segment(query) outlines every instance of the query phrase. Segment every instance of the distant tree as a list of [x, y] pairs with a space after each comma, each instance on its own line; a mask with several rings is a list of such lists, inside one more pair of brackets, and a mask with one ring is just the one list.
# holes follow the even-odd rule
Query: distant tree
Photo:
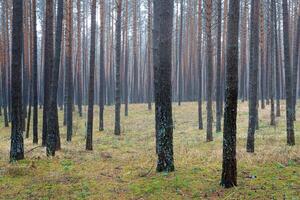
[[121, 61], [121, 27], [122, 7], [122, 0], [118, 0], [117, 3], [117, 11], [116, 30], [116, 58], [116, 82], [115, 102], [115, 129], [114, 131], [115, 135], [120, 135], [121, 133], [120, 117], [121, 101], [121, 79], [120, 75]]
[[76, 60], [77, 68], [76, 72], [77, 82], [77, 98], [78, 112], [80, 117], [82, 117], [82, 69], [81, 71], [82, 67], [82, 43], [81, 34], [82, 30], [81, 19], [81, 0], [77, 0], [77, 45], [77, 57], [76, 55], [77, 61]]
[[65, 84], [66, 92], [65, 90], [66, 96], [66, 113], [67, 133], [67, 141], [71, 141], [72, 139], [73, 125], [73, 99], [74, 95], [73, 82], [73, 68], [72, 63], [73, 35], [73, 21], [72, 17], [73, 13], [73, 1], [69, 0], [65, 0], [66, 6], [66, 33], [65, 31], [66, 37], [66, 43], [65, 41], [66, 49], [65, 62], [66, 74], [65, 79], [66, 77], [66, 86]]
[[289, 31], [289, 14], [288, 9], [287, 0], [282, 0], [283, 21], [283, 26], [284, 42], [283, 40], [284, 48], [284, 62], [285, 68], [284, 66], [285, 71], [286, 101], [286, 113], [287, 133], [287, 144], [291, 146], [295, 145], [294, 126], [294, 121], [293, 116], [294, 118], [293, 109], [293, 105], [294, 101], [293, 100], [292, 81], [292, 77], [290, 59], [290, 44], [289, 40], [290, 36]]
[[275, 21], [274, 8], [275, 0], [272, 0], [270, 9], [271, 11], [271, 17], [270, 15], [271, 21], [270, 20], [269, 43], [271, 43], [267, 46], [269, 46], [270, 66], [270, 82], [269, 86], [271, 107], [270, 118], [270, 125], [275, 126], [275, 114], [274, 95], [274, 84], [275, 82], [274, 77], [275, 57], [276, 59], [274, 52], [275, 47], [274, 42], [275, 42], [274, 33], [275, 32], [274, 25]]
[[33, 14], [32, 19], [33, 43], [33, 59], [32, 63], [33, 63], [32, 69], [33, 77], [32, 93], [33, 97], [33, 143], [36, 144], [38, 143], [38, 62], [38, 57], [37, 37], [37, 14], [36, 9], [37, 11], [37, 5], [36, 0], [32, 0], [32, 12]]
[[88, 107], [87, 126], [86, 146], [86, 150], [93, 150], [93, 117], [94, 97], [94, 84], [95, 74], [94, 76], [95, 68], [95, 42], [96, 22], [96, 0], [92, 0], [91, 9], [91, 36], [90, 55], [90, 68], [89, 81], [88, 100]]
[[[8, 42], [6, 39], [5, 33], [4, 29], [6, 21], [5, 20], [6, 16], [5, 13], [8, 12], [5, 8], [6, 8], [3, 2], [2, 7], [2, 19], [3, 35], [1, 43], [2, 47], [1, 55], [2, 59], [1, 74], [2, 83], [1, 81], [2, 101], [3, 112], [4, 120], [4, 125], [5, 127], [9, 127], [8, 117], [8, 113], [7, 109], [8, 105], [7, 100], [8, 100], [7, 89], [7, 70], [9, 62], [8, 59], [9, 59], [9, 55], [7, 55], [7, 52], [4, 47], [7, 46]], [[10, 30], [6, 30], [7, 32]]]
[[124, 22], [125, 37], [124, 58], [125, 56], [124, 61], [124, 101], [125, 107], [124, 105], [125, 111], [124, 109], [125, 116], [128, 116], [128, 99], [128, 73], [129, 51], [129, 47], [128, 30], [128, 10], [128, 0], [125, 0], [125, 24]]
[[178, 68], [178, 103], [179, 107], [181, 105], [182, 97], [182, 87], [183, 89], [182, 82], [182, 72], [183, 74], [182, 65], [182, 54], [183, 32], [183, 8], [184, 0], [180, 0], [180, 25], [179, 42], [179, 46], [178, 65], [179, 63]]
[[132, 3], [133, 9], [132, 13], [133, 15], [133, 20], [132, 37], [133, 43], [132, 41], [133, 47], [133, 86], [132, 97], [132, 101], [133, 103], [137, 103], [138, 101], [138, 54], [138, 36], [137, 32], [138, 20], [138, 7], [138, 0], [133, 0], [133, 5]]
[[235, 0], [230, 0], [229, 3], [228, 25], [227, 42], [226, 80], [225, 101], [224, 123], [223, 146], [223, 159], [222, 170], [221, 185], [228, 189], [237, 185], [237, 172], [236, 149], [236, 125], [237, 111], [238, 89], [238, 48], [239, 44], [238, 42], [239, 22], [240, 2]]
[[99, 130], [102, 131], [104, 130], [104, 113], [105, 93], [105, 50], [104, 46], [105, 40], [105, 0], [101, 0], [100, 3], [100, 12], [101, 16], [100, 29], [100, 75], [99, 102], [99, 111], [100, 109], [99, 116]]
[[172, 108], [172, 91], [171, 80], [172, 58], [172, 40], [174, 0], [154, 0], [153, 8], [154, 12], [154, 27], [153, 38], [154, 36], [153, 44], [154, 50], [157, 53], [155, 58], [158, 58], [158, 61], [154, 63], [155, 75], [155, 100], [156, 122], [157, 150], [158, 160], [156, 169], [158, 172], [167, 171], [167, 172], [174, 171], [173, 146], [173, 131]]
[[198, 55], [197, 53], [198, 59], [198, 79], [199, 83], [198, 100], [198, 127], [201, 131], [203, 128], [202, 109], [202, 0], [199, 0], [198, 5], [198, 48]]
[[266, 68], [265, 61], [265, 33], [264, 28], [265, 30], [264, 15], [264, 4], [262, 0], [260, 3], [260, 24], [260, 35], [259, 39], [260, 45], [260, 76], [261, 76], [260, 80], [261, 100], [261, 108], [264, 109], [265, 109], [265, 76], [266, 78], [265, 69]]
[[281, 66], [279, 56], [278, 38], [278, 33], [277, 22], [278, 24], [277, 15], [277, 4], [275, 4], [273, 10], [275, 18], [274, 26], [275, 32], [274, 30], [275, 48], [275, 57], [276, 65], [275, 63], [276, 69], [275, 68], [276, 78], [276, 110], [276, 116], [279, 117], [280, 117], [281, 113], [280, 114], [280, 110], [281, 86], [281, 75], [280, 77]]
[[298, 2], [299, 7], [298, 10], [297, 28], [296, 33], [294, 37], [295, 37], [293, 53], [293, 92], [294, 110], [294, 119], [296, 119], [296, 110], [297, 98], [297, 94], [298, 70], [299, 53], [300, 43], [300, 3]]
[[259, 50], [258, 52], [259, 46], [259, 42], [258, 44], [259, 38], [259, 5], [260, 1], [258, 0], [251, 0], [251, 24], [250, 29], [251, 33], [250, 40], [250, 53], [249, 76], [249, 122], [248, 127], [247, 148], [247, 152], [254, 152], [254, 136], [257, 124], [257, 113], [258, 115], [257, 108], [257, 94], [258, 92], [257, 87], [258, 77], [257, 79], [258, 71], [258, 62]]
[[216, 130], [217, 132], [221, 132], [221, 128], [222, 110], [221, 112], [223, 102], [221, 98], [221, 43], [222, 23], [222, 0], [218, 0], [217, 3], [217, 22], [218, 26], [217, 33], [217, 66], [216, 87]]
[[23, 26], [22, 28], [23, 20], [23, 0], [13, 0], [12, 35], [12, 64], [11, 68], [12, 72], [11, 83], [11, 90], [12, 108], [11, 119], [12, 121], [11, 136], [10, 161], [12, 161], [24, 159], [24, 146], [22, 126], [22, 48], [22, 44]]
[[152, 93], [151, 89], [152, 83], [152, 78], [151, 74], [152, 70], [152, 66], [151, 63], [153, 54], [152, 53], [152, 15], [152, 0], [148, 0], [148, 22], [147, 27], [148, 35], [147, 57], [148, 55], [147, 60], [147, 96], [148, 110], [151, 110], [152, 108]]
[[[213, 62], [212, 35], [212, 0], [207, 0], [205, 1], [206, 21], [207, 44], [207, 61], [206, 76], [207, 80], [212, 80], [213, 76]], [[206, 85], [206, 96], [207, 104], [206, 108], [207, 112], [207, 134], [206, 138], [207, 142], [213, 141], [212, 126], [213, 121], [212, 110], [212, 82], [208, 81]]]

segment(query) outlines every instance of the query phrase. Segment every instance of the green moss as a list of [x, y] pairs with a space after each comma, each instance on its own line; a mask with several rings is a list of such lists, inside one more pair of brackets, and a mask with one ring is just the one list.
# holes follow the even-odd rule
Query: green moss
[[[248, 110], [247, 103], [241, 103], [239, 108], [237, 144], [238, 174], [238, 188], [224, 189], [219, 185], [220, 181], [222, 160], [222, 133], [214, 133], [214, 142], [206, 143], [206, 130], [198, 130], [197, 123], [197, 103], [185, 103], [180, 107], [174, 105], [174, 120], [175, 124], [174, 137], [174, 154], [176, 171], [173, 173], [159, 174], [155, 172], [156, 163], [154, 121], [154, 111], [147, 111], [147, 105], [129, 105], [129, 116], [125, 117], [122, 109], [121, 119], [122, 135], [118, 137], [113, 135], [114, 119], [114, 106], [105, 107], [105, 131], [98, 132], [98, 110], [95, 106], [94, 147], [94, 152], [85, 152], [85, 124], [86, 114], [81, 118], [74, 111], [74, 136], [71, 143], [66, 142], [66, 129], [62, 124], [63, 112], [59, 112], [62, 151], [57, 152], [56, 158], [46, 158], [44, 148], [37, 148], [29, 151], [37, 146], [32, 145], [32, 138], [25, 139], [25, 152], [31, 151], [25, 154], [26, 160], [10, 164], [8, 161], [10, 128], [3, 128], [3, 118], [0, 117], [0, 166], [0, 199], [277, 199], [297, 199], [300, 195], [300, 151], [299, 140], [300, 118], [295, 122], [296, 146], [292, 147], [286, 147], [286, 134], [284, 110], [282, 110], [282, 117], [278, 118], [276, 127], [269, 127], [269, 107], [259, 113], [260, 119], [260, 130], [256, 133], [255, 154], [248, 154], [245, 150], [248, 116]], [[39, 128], [40, 134], [42, 129], [42, 110], [39, 110]], [[205, 113], [203, 113], [205, 127]]]

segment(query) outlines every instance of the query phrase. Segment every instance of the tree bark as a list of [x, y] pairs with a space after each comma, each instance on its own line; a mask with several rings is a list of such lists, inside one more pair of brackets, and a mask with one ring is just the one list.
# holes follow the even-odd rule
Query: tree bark
[[22, 73], [22, 44], [23, 26], [22, 28], [23, 20], [23, 0], [13, 0], [12, 38], [12, 64], [11, 68], [12, 72], [11, 83], [11, 90], [12, 108], [11, 119], [12, 121], [11, 136], [10, 161], [12, 162], [18, 160], [24, 159], [24, 145], [22, 129], [22, 79], [21, 81]]
[[236, 125], [237, 111], [238, 89], [238, 47], [239, 45], [238, 40], [239, 18], [240, 6], [240, 2], [235, 0], [230, 0], [228, 20], [227, 46], [226, 77], [225, 103], [224, 122], [223, 147], [223, 157], [222, 170], [221, 185], [226, 188], [230, 188], [237, 185], [237, 172], [236, 149]]
[[257, 94], [258, 92], [257, 87], [258, 77], [257, 79], [258, 69], [258, 64], [259, 50], [258, 52], [259, 46], [259, 42], [258, 44], [259, 36], [259, 5], [260, 1], [258, 0], [252, 0], [251, 3], [251, 24], [250, 31], [251, 29], [250, 48], [250, 55], [249, 78], [249, 122], [248, 127], [247, 148], [247, 152], [254, 152], [254, 136], [257, 125]]
[[283, 0], [282, 2], [283, 16], [283, 26], [284, 42], [283, 40], [284, 48], [284, 60], [285, 68], [284, 66], [285, 73], [285, 77], [286, 85], [285, 83], [286, 89], [286, 113], [287, 133], [287, 144], [291, 146], [295, 145], [294, 127], [293, 110], [293, 105], [294, 101], [293, 100], [292, 81], [291, 66], [290, 61], [290, 57], [289, 30], [289, 20], [287, 4], [287, 0]]
[[90, 55], [90, 71], [88, 99], [88, 109], [87, 128], [86, 146], [86, 150], [93, 150], [93, 117], [94, 97], [94, 81], [95, 61], [95, 42], [96, 22], [96, 0], [92, 0], [91, 9], [91, 36]]
[[172, 108], [172, 88], [171, 84], [172, 58], [172, 41], [173, 19], [173, 12], [174, 0], [154, 0], [154, 30], [154, 42], [153, 46], [156, 47], [158, 61], [155, 63], [154, 67], [156, 71], [155, 74], [155, 99], [156, 119], [157, 151], [158, 159], [156, 171], [160, 172], [164, 171], [169, 172], [174, 171], [173, 146], [173, 131]]

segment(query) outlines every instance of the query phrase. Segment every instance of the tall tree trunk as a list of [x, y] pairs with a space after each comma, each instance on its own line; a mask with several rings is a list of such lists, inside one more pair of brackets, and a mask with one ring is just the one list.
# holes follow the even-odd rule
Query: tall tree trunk
[[38, 60], [37, 56], [38, 52], [37, 47], [37, 15], [37, 11], [36, 13], [37, 5], [36, 0], [32, 0], [32, 9], [33, 17], [32, 22], [33, 22], [32, 26], [33, 30], [33, 59], [32, 63], [33, 63], [32, 69], [33, 75], [33, 84], [32, 88], [33, 102], [33, 143], [36, 144], [38, 143], [38, 63], [37, 65]]
[[282, 80], [280, 75], [281, 67], [279, 56], [278, 40], [278, 36], [277, 19], [277, 5], [275, 4], [274, 12], [275, 20], [274, 24], [275, 28], [275, 51], [276, 65], [275, 63], [276, 69], [276, 116], [279, 117], [280, 117], [281, 113], [280, 114], [280, 109], [281, 87], [280, 83]]
[[[206, 74], [207, 80], [212, 80], [213, 78], [213, 62], [212, 35], [212, 0], [207, 0], [205, 1], [206, 21], [207, 44], [207, 61]], [[206, 85], [207, 97], [206, 95], [207, 103], [206, 109], [207, 111], [207, 134], [206, 138], [207, 142], [212, 141], [213, 141], [212, 126], [213, 121], [212, 108], [212, 81], [208, 81]]]
[[23, 20], [23, 0], [13, 0], [12, 38], [12, 66], [11, 88], [12, 110], [11, 116], [12, 121], [11, 136], [10, 161], [12, 161], [24, 159], [24, 145], [22, 129], [22, 82], [21, 78], [22, 76], [22, 44], [23, 26], [22, 28]]
[[72, 128], [73, 118], [73, 112], [72, 114], [73, 108], [73, 97], [74, 93], [73, 88], [73, 76], [72, 55], [72, 50], [73, 42], [72, 44], [73, 36], [73, 22], [72, 18], [73, 10], [72, 1], [70, 0], [66, 0], [66, 52], [65, 58], [66, 78], [66, 86], [65, 84], [66, 92], [66, 114], [67, 134], [67, 141], [71, 142], [73, 132]]
[[120, 135], [121, 133], [120, 117], [121, 101], [121, 79], [120, 75], [121, 59], [121, 27], [122, 7], [122, 0], [118, 0], [117, 3], [117, 11], [116, 30], [116, 69], [115, 76], [116, 74], [115, 99], [115, 129], [114, 131], [115, 135]]
[[201, 131], [203, 128], [202, 109], [202, 0], [199, 0], [198, 5], [198, 48], [198, 79], [199, 83], [198, 94], [198, 127]]
[[81, 19], [81, 0], [77, 0], [77, 29], [78, 33], [77, 41], [78, 39], [77, 52], [77, 88], [78, 92], [77, 97], [77, 101], [79, 116], [82, 117], [82, 69], [82, 52], [81, 54], [82, 47], [81, 30], [82, 32]]
[[88, 109], [87, 128], [86, 146], [86, 150], [93, 150], [93, 117], [94, 97], [94, 86], [95, 58], [95, 42], [96, 22], [96, 0], [92, 0], [91, 9], [91, 36], [90, 55], [90, 71], [88, 99]]
[[216, 130], [217, 132], [221, 132], [221, 128], [222, 110], [221, 112], [222, 107], [221, 104], [223, 103], [221, 97], [221, 41], [222, 21], [221, 17], [222, 13], [222, 4], [221, 0], [218, 0], [217, 5], [218, 3], [217, 18], [218, 23], [217, 40], [217, 64], [216, 89]]
[[48, 118], [50, 109], [50, 105], [49, 101], [51, 96], [50, 91], [51, 72], [53, 65], [53, 53], [54, 49], [53, 44], [53, 1], [51, 0], [46, 0], [45, 30], [44, 35], [45, 33], [44, 54], [44, 89], [43, 120], [43, 126], [42, 145], [46, 147], [48, 138], [47, 134], [48, 128]]
[[53, 66], [51, 72], [51, 78], [52, 76], [50, 87], [50, 93], [51, 91], [50, 100], [50, 108], [48, 120], [48, 132], [47, 149], [48, 155], [54, 156], [55, 154], [55, 150], [59, 150], [61, 148], [60, 143], [59, 125], [58, 118], [57, 95], [58, 90], [59, 72], [60, 63], [62, 34], [63, 12], [64, 4], [63, 0], [58, 0], [56, 24], [55, 41], [55, 56]]
[[152, 69], [151, 63], [152, 59], [152, 32], [152, 0], [148, 0], [148, 28], [148, 38], [147, 57], [148, 64], [147, 65], [147, 96], [148, 110], [151, 110], [152, 108], [152, 93], [151, 89], [152, 83], [152, 79], [151, 75]]
[[295, 145], [294, 127], [293, 110], [293, 101], [292, 80], [291, 68], [290, 59], [290, 54], [289, 33], [289, 20], [287, 4], [287, 0], [282, 0], [283, 18], [283, 26], [284, 42], [283, 40], [284, 48], [284, 60], [285, 68], [284, 66], [285, 71], [286, 91], [286, 113], [287, 133], [287, 144], [291, 146]]
[[[7, 80], [7, 69], [9, 69], [9, 56], [7, 53], [7, 52], [4, 47], [5, 47], [9, 46], [9, 42], [7, 39], [5, 34], [3, 34], [3, 39], [2, 44], [3, 50], [1, 53], [3, 56], [3, 62], [1, 67], [2, 79], [2, 85], [1, 83], [2, 91], [2, 101], [4, 120], [4, 125], [5, 127], [9, 127], [8, 116], [7, 108], [8, 106], [7, 99], [8, 101]], [[9, 11], [5, 9], [5, 6], [2, 6], [2, 21], [3, 28], [6, 22], [5, 19], [8, 16], [4, 14]], [[10, 30], [6, 29], [7, 32], [10, 32], [8, 31]]]
[[174, 171], [173, 146], [173, 131], [172, 108], [172, 88], [171, 84], [172, 58], [172, 41], [173, 19], [173, 12], [174, 0], [154, 0], [154, 31], [153, 35], [155, 39], [152, 41], [154, 42], [153, 46], [156, 50], [158, 61], [156, 61], [154, 67], [155, 71], [155, 100], [156, 120], [157, 150], [158, 160], [156, 169], [158, 172], [167, 171], [167, 172]]
[[179, 62], [178, 69], [179, 67], [178, 72], [178, 103], [179, 107], [181, 105], [182, 97], [183, 82], [182, 79], [183, 72], [182, 68], [182, 51], [183, 29], [183, 8], [184, 0], [181, 0], [180, 7], [180, 24], [179, 47], [179, 56], [178, 54], [179, 59], [178, 64]]
[[264, 3], [262, 2], [260, 2], [260, 40], [259, 38], [260, 44], [260, 73], [261, 79], [260, 83], [261, 83], [260, 87], [261, 91], [261, 108], [264, 109], [265, 107], [265, 70], [265, 45], [264, 22]]
[[104, 58], [105, 54], [104, 44], [105, 40], [105, 2], [104, 0], [101, 0], [100, 3], [101, 25], [100, 23], [100, 81], [99, 102], [99, 111], [100, 109], [99, 116], [99, 130], [102, 131], [104, 130], [104, 112], [105, 92], [105, 62]]
[[124, 0], [126, 1], [125, 6], [125, 24], [124, 28], [126, 32], [125, 35], [125, 52], [124, 71], [124, 85], [125, 83], [124, 89], [125, 107], [125, 116], [128, 116], [128, 67], [129, 57], [128, 59], [129, 53], [129, 49], [128, 32], [128, 0]]
[[298, 73], [298, 65], [299, 57], [300, 39], [300, 4], [298, 1], [299, 6], [298, 11], [298, 16], [297, 29], [294, 41], [293, 59], [293, 91], [294, 109], [294, 120], [296, 120], [296, 113], [297, 95], [297, 91]]
[[259, 46], [259, 42], [258, 44], [259, 36], [259, 5], [260, 1], [258, 0], [252, 0], [251, 3], [251, 24], [250, 31], [251, 29], [250, 48], [250, 54], [249, 77], [249, 122], [248, 127], [247, 148], [247, 152], [254, 152], [254, 136], [257, 125], [257, 94], [258, 92], [257, 87], [258, 77], [257, 79], [258, 69], [258, 62], [259, 50], [258, 52]]
[[223, 157], [222, 170], [221, 185], [228, 189], [237, 185], [237, 172], [236, 149], [236, 125], [237, 111], [238, 89], [238, 48], [239, 44], [238, 41], [239, 17], [240, 7], [240, 2], [235, 0], [230, 0], [228, 20], [227, 46], [226, 77], [225, 105], [224, 120], [223, 148]]

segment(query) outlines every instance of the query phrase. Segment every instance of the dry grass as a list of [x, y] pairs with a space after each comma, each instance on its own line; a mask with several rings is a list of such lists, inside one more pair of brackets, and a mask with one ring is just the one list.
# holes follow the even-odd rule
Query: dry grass
[[[260, 112], [260, 128], [256, 135], [256, 154], [249, 154], [245, 151], [248, 114], [248, 108], [246, 103], [241, 103], [239, 107], [238, 126], [238, 187], [226, 190], [219, 186], [221, 170], [222, 146], [222, 133], [214, 133], [214, 141], [210, 143], [205, 142], [205, 131], [197, 130], [197, 103], [186, 103], [179, 107], [174, 105], [174, 119], [175, 123], [174, 142], [175, 162], [176, 172], [168, 174], [156, 174], [155, 169], [156, 158], [155, 151], [154, 126], [154, 112], [149, 112], [146, 105], [130, 105], [129, 117], [125, 118], [122, 112], [122, 134], [119, 138], [113, 135], [114, 107], [106, 107], [105, 114], [105, 132], [98, 132], [98, 109], [95, 113], [94, 138], [94, 152], [85, 152], [85, 115], [82, 119], [74, 112], [74, 135], [72, 143], [65, 142], [65, 128], [61, 124], [62, 151], [58, 152], [56, 158], [46, 158], [44, 149], [39, 147], [33, 150], [32, 138], [25, 139], [26, 160], [12, 164], [8, 164], [10, 129], [0, 128], [0, 199], [273, 199], [299, 199], [300, 195], [300, 126], [300, 116], [295, 124], [297, 146], [291, 147], [286, 146], [285, 117], [278, 118], [276, 127], [269, 127], [269, 112], [268, 108]], [[0, 125], [3, 126], [3, 120], [0, 116]], [[282, 105], [282, 116], [286, 113]]]

